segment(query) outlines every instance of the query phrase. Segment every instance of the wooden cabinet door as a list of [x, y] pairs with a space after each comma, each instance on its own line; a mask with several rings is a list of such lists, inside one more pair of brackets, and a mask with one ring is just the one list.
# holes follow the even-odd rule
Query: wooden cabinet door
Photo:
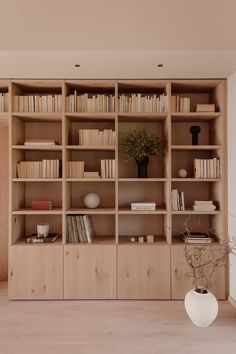
[[25, 299], [33, 300], [42, 299], [63, 299], [63, 245], [14, 245], [10, 247], [10, 258], [9, 281], [9, 298], [18, 300]]
[[[185, 245], [177, 245], [171, 247], [171, 261], [172, 267], [171, 271], [172, 277], [172, 299], [184, 299], [186, 294], [193, 286], [193, 280], [188, 275], [190, 269], [185, 259], [185, 253], [184, 255]], [[217, 281], [211, 290], [215, 296], [219, 299], [226, 299], [225, 284], [225, 267], [220, 268], [217, 274]], [[192, 245], [187, 247], [193, 247]]]
[[170, 247], [167, 245], [118, 245], [118, 299], [170, 299]]
[[116, 299], [116, 245], [66, 245], [64, 248], [64, 299]]

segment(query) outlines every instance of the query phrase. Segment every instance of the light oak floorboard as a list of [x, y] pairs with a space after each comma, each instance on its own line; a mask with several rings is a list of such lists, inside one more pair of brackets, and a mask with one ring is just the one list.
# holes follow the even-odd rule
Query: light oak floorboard
[[51, 301], [7, 301], [7, 283], [1, 281], [0, 286], [0, 354], [7, 354], [101, 354], [163, 354], [170, 353], [181, 354], [185, 353], [190, 354], [216, 354], [220, 353], [229, 354], [236, 352], [236, 310], [226, 301], [220, 303], [220, 311], [217, 319], [212, 326], [206, 329], [201, 329], [194, 326], [185, 314], [182, 301]]

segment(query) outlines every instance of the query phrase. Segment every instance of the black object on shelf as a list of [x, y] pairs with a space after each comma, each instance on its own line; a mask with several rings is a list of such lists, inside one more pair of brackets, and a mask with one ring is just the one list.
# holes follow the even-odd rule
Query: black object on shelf
[[200, 133], [201, 129], [199, 126], [191, 126], [190, 129], [190, 131], [192, 135], [192, 145], [198, 145], [198, 134]]

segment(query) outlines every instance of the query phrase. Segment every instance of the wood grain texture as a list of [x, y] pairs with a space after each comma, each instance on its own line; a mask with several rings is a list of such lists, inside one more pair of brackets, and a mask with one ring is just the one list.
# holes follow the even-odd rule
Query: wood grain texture
[[15, 245], [10, 247], [10, 257], [9, 280], [9, 299], [27, 300], [50, 299], [63, 299], [63, 247], [60, 245], [23, 245], [17, 246]]
[[64, 299], [115, 299], [116, 295], [116, 245], [77, 245], [79, 246], [66, 245], [64, 248]]
[[162, 245], [160, 246], [156, 245], [151, 247], [144, 245], [118, 245], [118, 299], [170, 299], [170, 247]]
[[[171, 261], [172, 267], [171, 271], [172, 277], [172, 299], [176, 300], [177, 299], [183, 299], [188, 291], [193, 287], [193, 283], [192, 278], [188, 277], [187, 273], [189, 273], [190, 269], [185, 259], [184, 250], [184, 245], [177, 245], [171, 247]], [[226, 299], [225, 284], [225, 268], [220, 268], [219, 271], [216, 283], [211, 290], [218, 299]]]
[[1, 126], [0, 129], [0, 280], [6, 280], [8, 272], [8, 208], [9, 210], [8, 203], [8, 186], [9, 182], [8, 177], [8, 127]]

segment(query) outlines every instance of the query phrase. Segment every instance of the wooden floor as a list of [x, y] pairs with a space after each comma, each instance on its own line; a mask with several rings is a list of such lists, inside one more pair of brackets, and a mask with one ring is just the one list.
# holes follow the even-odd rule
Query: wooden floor
[[230, 354], [236, 353], [236, 310], [227, 302], [220, 302], [220, 310], [218, 318], [211, 327], [204, 329], [196, 328], [186, 316], [182, 301], [55, 301], [7, 301], [7, 283], [1, 282], [0, 287], [0, 354], [7, 354], [109, 354], [186, 354]]

